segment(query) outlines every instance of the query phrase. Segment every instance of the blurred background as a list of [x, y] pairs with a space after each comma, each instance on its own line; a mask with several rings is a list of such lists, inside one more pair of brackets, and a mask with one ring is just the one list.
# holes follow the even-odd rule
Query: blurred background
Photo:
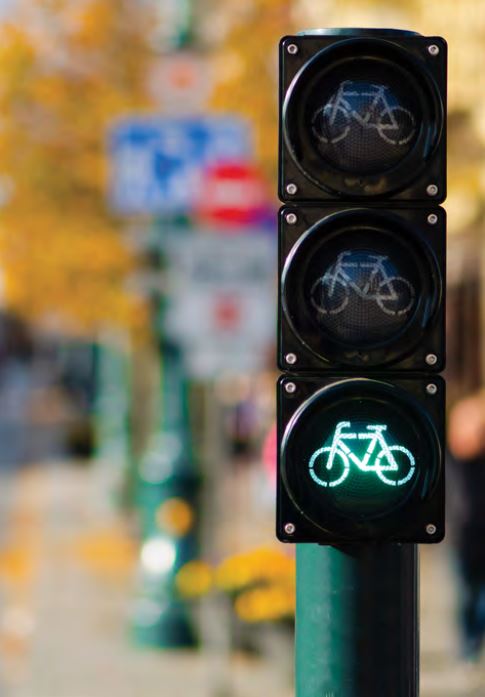
[[485, 511], [480, 495], [485, 474], [470, 488], [466, 471], [485, 472], [485, 402], [482, 395], [483, 371], [485, 200], [485, 0], [244, 0], [1, 0], [0, 5], [0, 655], [0, 693], [9, 697], [120, 697], [186, 694], [196, 697], [292, 696], [294, 593], [294, 552], [274, 539], [275, 457], [274, 410], [276, 289], [277, 43], [281, 36], [309, 27], [394, 27], [445, 37], [449, 44], [448, 367], [450, 426], [450, 533], [444, 545], [421, 550], [422, 697], [485, 695], [479, 660], [485, 625]]

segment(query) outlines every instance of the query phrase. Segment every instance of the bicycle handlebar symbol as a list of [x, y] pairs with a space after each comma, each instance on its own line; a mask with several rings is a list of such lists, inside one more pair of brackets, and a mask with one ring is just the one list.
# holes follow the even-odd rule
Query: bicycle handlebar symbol
[[[386, 271], [385, 263], [390, 257], [383, 255], [374, 255], [368, 254], [365, 261], [352, 262], [347, 260], [354, 252], [344, 251], [338, 255], [337, 260], [324, 275], [316, 280], [310, 291], [310, 300], [315, 309], [320, 313], [334, 315], [341, 313], [348, 304], [351, 291], [363, 300], [376, 302], [380, 309], [385, 313], [391, 316], [398, 316], [408, 313], [414, 302], [415, 293], [413, 285], [406, 279], [400, 276], [392, 276]], [[353, 269], [364, 270], [369, 272], [363, 284], [359, 285], [353, 279], [349, 272]], [[402, 307], [395, 308], [399, 302]]]
[[[370, 85], [370, 89], [359, 87], [359, 83], [351, 80], [345, 80], [340, 85], [337, 91], [323, 107], [319, 107], [314, 113], [312, 120], [312, 130], [317, 139], [326, 144], [335, 144], [345, 139], [350, 132], [352, 122], [367, 130], [375, 130], [382, 139], [390, 145], [399, 146], [407, 144], [413, 137], [416, 130], [416, 122], [412, 112], [403, 107], [391, 104], [387, 92], [390, 86], [384, 85]], [[371, 100], [367, 108], [362, 110], [359, 100]]]
[[[408, 449], [400, 445], [388, 445], [383, 434], [387, 429], [387, 425], [366, 425], [366, 431], [356, 432], [346, 431], [351, 428], [351, 421], [342, 421], [337, 424], [331, 445], [320, 448], [314, 452], [309, 461], [309, 472], [311, 477], [319, 486], [334, 488], [340, 486], [348, 476], [351, 462], [362, 472], [374, 472], [385, 485], [392, 486], [401, 486], [410, 481], [415, 472], [415, 459]], [[352, 450], [347, 443], [347, 441], [365, 440], [369, 441], [365, 454], [360, 459]], [[317, 473], [323, 469], [331, 473], [328, 479], [324, 479]], [[390, 478], [387, 473], [394, 473], [396, 478]], [[399, 464], [395, 456], [399, 454]], [[376, 453], [377, 445], [381, 449]]]

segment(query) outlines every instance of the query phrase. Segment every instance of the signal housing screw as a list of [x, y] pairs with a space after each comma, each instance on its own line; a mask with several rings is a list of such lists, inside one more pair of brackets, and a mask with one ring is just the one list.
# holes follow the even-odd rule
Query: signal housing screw
[[295, 525], [293, 523], [289, 522], [284, 525], [284, 530], [288, 535], [292, 535], [295, 533], [296, 529]]
[[291, 365], [294, 365], [297, 361], [297, 357], [295, 353], [288, 353], [285, 357], [286, 362]]
[[426, 392], [430, 395], [435, 395], [437, 392], [437, 388], [436, 384], [431, 383], [426, 386]]
[[285, 383], [285, 387], [284, 385], [285, 390], [288, 394], [292, 394], [295, 393], [296, 389], [296, 387], [295, 383], [291, 382]]
[[298, 53], [298, 49], [299, 50], [297, 45], [293, 43], [292, 43], [287, 46], [287, 52], [292, 55], [294, 55]]
[[428, 51], [430, 54], [430, 55], [434, 56], [438, 55], [440, 50], [438, 46], [433, 44], [433, 45], [428, 46]]
[[425, 360], [426, 363], [431, 366], [436, 364], [438, 360], [437, 356], [434, 354], [431, 353], [426, 355]]
[[433, 214], [429, 214], [427, 218], [427, 222], [431, 225], [435, 225], [438, 221], [438, 217], [436, 214], [432, 213]]
[[436, 525], [432, 524], [428, 524], [427, 526], [426, 524], [426, 531], [429, 535], [433, 535], [436, 534], [437, 530], [437, 529]]
[[287, 223], [290, 225], [295, 225], [298, 219], [296, 214], [294, 213], [288, 213], [285, 218]]
[[290, 195], [294, 195], [297, 193], [298, 189], [298, 187], [293, 183], [289, 183], [286, 187], [286, 192]]
[[438, 189], [437, 185], [433, 184], [431, 184], [427, 186], [426, 191], [427, 195], [435, 197], [438, 193]]

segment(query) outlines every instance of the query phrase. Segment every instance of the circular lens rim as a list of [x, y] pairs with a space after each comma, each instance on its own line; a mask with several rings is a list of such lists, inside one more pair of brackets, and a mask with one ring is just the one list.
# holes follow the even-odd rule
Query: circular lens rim
[[[414, 523], [419, 514], [416, 513], [415, 502], [422, 503], [431, 499], [435, 493], [439, 484], [443, 467], [443, 458], [440, 438], [436, 428], [428, 412], [416, 398], [401, 387], [381, 379], [371, 378], [350, 378], [346, 377], [322, 388], [306, 399], [302, 403], [291, 417], [283, 433], [280, 452], [280, 474], [286, 492], [292, 503], [303, 517], [312, 525], [329, 534], [336, 532], [343, 538], [376, 538], [382, 536], [382, 520], [386, 519], [387, 532], [391, 538], [394, 531], [405, 528], [407, 523]], [[387, 510], [371, 515], [350, 516], [333, 511], [325, 511], [324, 500], [314, 507], [320, 512], [319, 517], [305, 509], [305, 505], [299, 502], [291, 484], [291, 476], [288, 452], [290, 441], [304, 418], [315, 409], [322, 409], [322, 414], [334, 404], [346, 397], [353, 399], [387, 398], [390, 404], [397, 401], [400, 407], [410, 411], [413, 424], [424, 440], [423, 450], [429, 453], [430, 467], [421, 468], [418, 474], [419, 479], [408, 494], [391, 511]], [[327, 406], [320, 407], [322, 400]]]
[[[292, 80], [284, 98], [282, 110], [282, 128], [283, 138], [291, 158], [305, 178], [334, 197], [342, 198], [347, 196], [353, 199], [376, 199], [401, 192], [420, 176], [437, 150], [444, 130], [444, 105], [436, 82], [423, 60], [419, 60], [406, 49], [382, 38], [349, 38], [322, 49], [303, 65]], [[332, 70], [340, 63], [355, 59], [355, 54], [360, 52], [364, 60], [377, 60], [393, 65], [398, 72], [407, 72], [410, 85], [414, 84], [422, 107], [423, 119], [418, 137], [412, 149], [397, 165], [381, 174], [361, 175], [346, 173], [323, 160], [317, 169], [297, 157], [297, 150], [309, 152], [312, 148], [298, 147], [298, 143], [306, 143], [309, 137], [306, 129], [300, 126], [302, 110], [301, 106], [305, 101], [300, 94], [315, 72], [323, 74]], [[426, 119], [427, 112], [431, 117]]]
[[[291, 330], [301, 344], [318, 360], [328, 364], [355, 367], [379, 368], [405, 359], [422, 340], [429, 327], [434, 321], [442, 304], [444, 282], [436, 255], [425, 236], [419, 235], [409, 223], [391, 211], [361, 208], [335, 212], [317, 221], [296, 241], [285, 260], [281, 275], [281, 305], [284, 316]], [[422, 290], [412, 315], [398, 331], [386, 340], [367, 344], [361, 348], [356, 344], [338, 339], [316, 323], [307, 309], [308, 304], [303, 296], [303, 283], [295, 283], [294, 278], [304, 279], [307, 268], [316, 251], [326, 243], [357, 229], [362, 230], [373, 230], [395, 241], [399, 247], [406, 247], [417, 264]], [[314, 346], [305, 336], [305, 329], [309, 324], [317, 329], [322, 336], [319, 346]], [[303, 262], [305, 269], [299, 271], [297, 266]], [[305, 320], [305, 327], [300, 326]]]

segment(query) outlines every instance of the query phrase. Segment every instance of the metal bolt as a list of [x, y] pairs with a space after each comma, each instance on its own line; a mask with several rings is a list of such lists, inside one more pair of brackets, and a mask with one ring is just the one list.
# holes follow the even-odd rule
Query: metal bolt
[[287, 393], [291, 394], [295, 393], [296, 389], [296, 387], [295, 383], [291, 382], [287, 382], [284, 386]]
[[431, 354], [431, 353], [426, 355], [425, 360], [426, 363], [431, 366], [436, 364], [438, 360], [437, 356], [435, 354]]
[[291, 365], [293, 365], [297, 362], [297, 358], [296, 354], [292, 353], [288, 353], [285, 357], [286, 362]]
[[287, 223], [290, 225], [295, 225], [298, 219], [296, 214], [294, 213], [288, 213], [285, 218]]
[[433, 184], [431, 184], [427, 186], [426, 191], [427, 195], [432, 196], [436, 196], [438, 193], [438, 189], [437, 185]]
[[426, 524], [426, 531], [429, 535], [433, 535], [436, 534], [437, 530], [437, 529], [436, 525], [432, 524], [428, 524], [427, 526]]
[[427, 222], [431, 225], [435, 225], [438, 221], [438, 217], [436, 214], [432, 213], [433, 214], [429, 214], [427, 218]]
[[293, 183], [289, 183], [286, 187], [286, 192], [290, 195], [294, 195], [297, 193], [298, 189], [298, 187]]
[[295, 533], [296, 529], [295, 525], [293, 523], [289, 522], [284, 525], [284, 529], [285, 531], [288, 535], [292, 535]]
[[433, 56], [434, 56], [438, 55], [440, 50], [438, 46], [433, 44], [433, 45], [428, 46], [428, 52]]
[[426, 392], [430, 395], [435, 395], [437, 392], [437, 385], [433, 383], [431, 383], [426, 386]]
[[292, 55], [294, 55], [298, 53], [298, 49], [299, 50], [297, 45], [293, 43], [292, 43], [287, 46], [287, 52]]

